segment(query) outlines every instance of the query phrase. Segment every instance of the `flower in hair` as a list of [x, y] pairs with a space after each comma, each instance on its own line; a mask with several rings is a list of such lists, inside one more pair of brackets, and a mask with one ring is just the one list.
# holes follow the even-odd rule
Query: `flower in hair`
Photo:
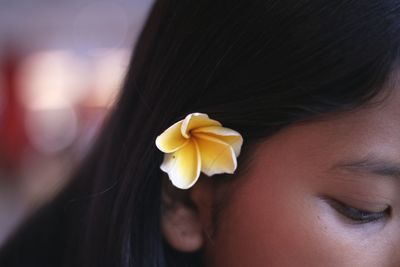
[[168, 128], [156, 138], [155, 143], [158, 149], [165, 153], [160, 169], [167, 173], [173, 185], [181, 189], [187, 189], [193, 186], [198, 179], [201, 171], [208, 176], [221, 173], [234, 173], [237, 166], [237, 157], [239, 156], [243, 140], [241, 134], [231, 129], [222, 126], [220, 122], [209, 118], [207, 114], [195, 112], [187, 115], [184, 119], [177, 122]]

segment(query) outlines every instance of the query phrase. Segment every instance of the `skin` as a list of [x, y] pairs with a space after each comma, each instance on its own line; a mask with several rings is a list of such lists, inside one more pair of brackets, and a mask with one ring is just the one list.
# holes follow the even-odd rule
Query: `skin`
[[[264, 142], [258, 147], [249, 172], [239, 179], [227, 206], [219, 216], [218, 230], [212, 239], [205, 239], [206, 256], [207, 266], [336, 266], [391, 267], [400, 266], [400, 176], [373, 173], [372, 169], [382, 163], [400, 167], [400, 91], [395, 89], [390, 97], [381, 105], [335, 116], [326, 120], [300, 125], [291, 126]], [[338, 200], [352, 207], [373, 212], [379, 212], [390, 206], [391, 210], [387, 215], [376, 221], [364, 223], [353, 221], [336, 210], [324, 197]], [[345, 162], [359, 162], [366, 159], [372, 159], [380, 162], [370, 168], [342, 166]], [[202, 214], [201, 221], [207, 221]]]

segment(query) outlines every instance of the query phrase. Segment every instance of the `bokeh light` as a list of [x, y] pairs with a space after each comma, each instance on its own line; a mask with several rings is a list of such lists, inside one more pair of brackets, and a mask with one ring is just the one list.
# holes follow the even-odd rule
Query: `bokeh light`
[[[80, 51], [90, 51], [93, 47], [104, 48], [114, 48], [112, 49], [120, 48], [123, 44], [128, 35], [128, 16], [126, 10], [117, 2], [107, 2], [98, 1], [81, 6], [73, 19], [74, 28], [73, 32], [76, 48]], [[106, 31], [103, 29], [110, 29]]]
[[20, 84], [19, 86], [20, 90], [19, 94], [21, 102], [29, 109], [37, 110], [38, 109], [56, 109], [70, 106], [79, 101], [84, 97], [87, 92], [88, 78], [88, 71], [82, 61], [72, 53], [68, 51], [46, 51], [33, 54], [23, 61], [21, 67], [19, 80]]
[[121, 85], [130, 59], [130, 51], [126, 49], [108, 49], [106, 50], [102, 49], [93, 52], [93, 83], [91, 87], [93, 91], [90, 95], [94, 96], [88, 100], [88, 105], [102, 107], [110, 107], [113, 103]]
[[53, 154], [62, 151], [72, 145], [77, 136], [78, 128], [78, 119], [75, 110], [70, 106], [63, 106], [62, 108], [54, 109], [37, 109], [28, 113], [25, 122], [26, 129], [30, 140], [34, 148], [38, 150], [39, 152], [47, 154]]

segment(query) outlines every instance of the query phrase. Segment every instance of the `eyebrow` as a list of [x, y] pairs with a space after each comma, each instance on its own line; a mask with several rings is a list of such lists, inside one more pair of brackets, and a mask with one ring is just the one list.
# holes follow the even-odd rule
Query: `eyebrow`
[[393, 162], [377, 158], [377, 157], [369, 156], [361, 160], [345, 161], [341, 161], [333, 165], [331, 169], [345, 169], [350, 171], [359, 172], [364, 172], [371, 173], [377, 175], [396, 178], [396, 179], [400, 179], [400, 164], [393, 163]]

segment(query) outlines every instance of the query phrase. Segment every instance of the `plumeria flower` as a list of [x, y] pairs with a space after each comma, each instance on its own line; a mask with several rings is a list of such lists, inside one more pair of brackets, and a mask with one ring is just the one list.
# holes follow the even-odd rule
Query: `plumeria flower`
[[239, 156], [243, 140], [242, 136], [237, 132], [231, 129], [223, 127], [218, 121], [209, 118], [207, 114], [195, 112], [188, 115], [168, 128], [161, 134], [157, 137], [155, 142], [158, 149], [165, 153], [160, 169], [167, 173], [173, 185], [181, 189], [188, 189], [194, 185], [202, 172], [209, 176], [221, 173], [234, 173], [237, 166], [237, 157]]

